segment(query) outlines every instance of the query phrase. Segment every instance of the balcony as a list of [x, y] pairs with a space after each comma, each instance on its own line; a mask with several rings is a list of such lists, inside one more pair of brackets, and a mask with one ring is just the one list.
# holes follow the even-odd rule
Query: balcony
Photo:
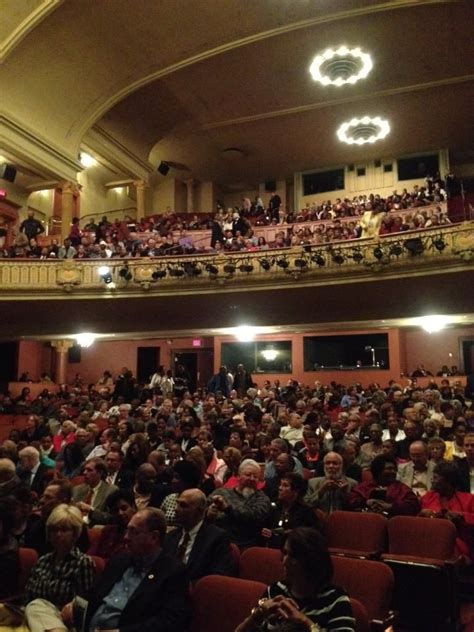
[[[370, 239], [362, 239], [326, 244], [219, 255], [204, 254], [175, 257], [65, 260], [60, 261], [11, 259], [0, 260], [0, 300], [51, 298], [72, 295], [76, 298], [107, 298], [113, 295], [127, 296], [192, 294], [279, 288], [283, 287], [333, 285], [463, 271], [469, 270], [474, 260], [474, 221], [445, 227], [398, 233]], [[105, 265], [110, 271], [101, 275], [98, 269]]]

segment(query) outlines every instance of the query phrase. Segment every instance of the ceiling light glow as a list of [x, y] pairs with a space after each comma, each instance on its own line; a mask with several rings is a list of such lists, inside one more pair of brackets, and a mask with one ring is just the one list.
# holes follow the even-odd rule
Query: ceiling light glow
[[360, 118], [354, 118], [349, 121], [343, 123], [337, 130], [337, 136], [340, 141], [350, 145], [355, 144], [360, 146], [368, 143], [372, 144], [379, 140], [384, 139], [390, 132], [390, 126], [388, 121], [378, 116], [372, 118], [368, 116]]
[[81, 152], [79, 157], [80, 159], [81, 164], [86, 168], [93, 166], [97, 164], [97, 162], [95, 158], [89, 154], [85, 152]]
[[261, 353], [265, 360], [270, 362], [274, 361], [277, 357], [278, 355], [278, 351], [274, 349], [266, 349], [261, 352]]
[[250, 342], [254, 340], [257, 332], [257, 328], [252, 326], [244, 325], [235, 327], [233, 332], [235, 337], [241, 342]]
[[78, 345], [84, 348], [87, 348], [91, 346], [95, 341], [96, 337], [94, 334], [90, 333], [82, 333], [75, 336], [75, 339]]
[[367, 77], [373, 67], [373, 63], [371, 57], [368, 53], [364, 52], [358, 47], [350, 49], [346, 46], [342, 45], [335, 49], [328, 49], [318, 54], [314, 59], [310, 67], [310, 72], [314, 80], [319, 82], [323, 85], [334, 85], [338, 87], [348, 84], [354, 84], [358, 81]]
[[436, 333], [440, 331], [446, 327], [450, 323], [450, 319], [448, 317], [439, 315], [431, 315], [422, 317], [418, 318], [418, 323], [427, 333]]

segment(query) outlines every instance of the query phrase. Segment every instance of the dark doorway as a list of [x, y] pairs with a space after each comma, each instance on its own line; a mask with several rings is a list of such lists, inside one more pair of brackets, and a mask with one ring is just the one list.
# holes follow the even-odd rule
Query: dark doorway
[[197, 383], [198, 361], [198, 356], [196, 352], [176, 352], [174, 355], [174, 370], [173, 372], [175, 376], [178, 365], [182, 365], [189, 377], [189, 382], [188, 389], [192, 392], [196, 391]]
[[0, 344], [0, 388], [4, 391], [9, 381], [17, 381], [17, 358], [18, 342], [4, 342]]
[[462, 340], [462, 355], [464, 370], [465, 375], [470, 375], [474, 374], [474, 338]]
[[160, 347], [138, 347], [137, 352], [137, 379], [139, 383], [149, 383], [150, 378], [156, 371], [160, 363]]

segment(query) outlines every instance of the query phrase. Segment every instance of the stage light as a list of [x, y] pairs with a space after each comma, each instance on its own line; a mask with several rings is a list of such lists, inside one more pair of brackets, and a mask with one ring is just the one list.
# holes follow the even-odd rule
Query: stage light
[[409, 251], [412, 256], [417, 256], [421, 255], [424, 251], [424, 245], [421, 238], [412, 238], [414, 239], [409, 239], [404, 242], [404, 247]]
[[357, 263], [360, 263], [364, 258], [364, 257], [361, 251], [357, 250], [359, 251], [355, 251], [352, 255], [352, 259]]
[[224, 273], [228, 275], [232, 275], [235, 273], [236, 267], [234, 264], [232, 264], [228, 263], [230, 264], [225, 264], [223, 268]]
[[403, 252], [403, 250], [399, 243], [397, 243], [390, 246], [389, 253], [392, 257], [393, 256], [399, 257]]
[[259, 262], [262, 268], [266, 271], [267, 271], [271, 268], [272, 264], [272, 262], [268, 259], [261, 259]]
[[185, 262], [183, 265], [184, 273], [189, 276], [198, 276], [202, 274], [202, 269], [198, 265], [196, 262]]
[[437, 251], [442, 252], [446, 247], [446, 243], [443, 238], [441, 236], [433, 240], [433, 244]]
[[132, 274], [129, 268], [126, 264], [124, 267], [119, 270], [118, 275], [126, 281], [130, 281], [132, 278]]
[[206, 270], [210, 275], [217, 276], [219, 272], [218, 268], [215, 265], [211, 264], [207, 264], [206, 266]]
[[180, 277], [184, 276], [184, 270], [180, 267], [169, 267], [169, 275], [172, 277]]
[[295, 267], [300, 269], [301, 270], [307, 267], [307, 262], [305, 259], [299, 258], [297, 259], [295, 259], [294, 263]]
[[324, 266], [326, 262], [323, 256], [319, 253], [314, 253], [311, 258], [314, 263], [316, 263], [319, 267], [323, 267]]
[[101, 266], [98, 268], [98, 272], [101, 278], [104, 282], [105, 284], [110, 286], [113, 282], [113, 280], [110, 268], [107, 266]]
[[345, 258], [343, 254], [339, 252], [335, 252], [337, 253], [333, 253], [332, 258], [333, 262], [339, 265], [340, 265], [345, 262]]
[[244, 273], [248, 273], [252, 272], [254, 268], [251, 264], [248, 263], [244, 264], [246, 263], [242, 264], [239, 267], [240, 272]]
[[289, 267], [289, 263], [288, 259], [284, 258], [281, 258], [277, 260], [277, 266], [283, 269], [287, 269]]
[[374, 248], [373, 253], [374, 257], [378, 260], [382, 259], [384, 255], [384, 253], [381, 247], [380, 246], [376, 246], [378, 247]]
[[167, 273], [165, 269], [163, 268], [159, 268], [155, 269], [151, 276], [152, 276], [152, 279], [156, 281], [165, 277]]

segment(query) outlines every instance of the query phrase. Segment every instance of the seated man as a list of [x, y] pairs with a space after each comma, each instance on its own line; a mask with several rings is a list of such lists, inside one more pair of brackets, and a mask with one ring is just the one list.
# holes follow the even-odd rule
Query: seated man
[[308, 482], [308, 489], [305, 500], [309, 505], [320, 509], [326, 513], [330, 513], [336, 510], [344, 509], [347, 503], [348, 495], [351, 490], [357, 483], [355, 479], [348, 478], [343, 475], [343, 459], [341, 455], [335, 452], [329, 452], [323, 459], [325, 476], [312, 478]]
[[120, 450], [110, 450], [110, 448], [105, 456], [105, 460], [107, 468], [106, 482], [121, 489], [130, 489], [133, 487], [134, 479], [134, 473], [130, 470], [128, 470], [123, 467], [124, 459], [124, 453]]
[[415, 494], [420, 498], [426, 494], [432, 488], [432, 481], [435, 462], [428, 460], [428, 450], [426, 444], [421, 441], [414, 441], [409, 447], [409, 454], [411, 460], [407, 463], [401, 464], [398, 469], [398, 480], [410, 487]]
[[193, 582], [206, 575], [233, 575], [235, 571], [234, 564], [231, 553], [229, 537], [225, 531], [211, 524], [207, 524], [204, 520], [206, 508], [206, 497], [201, 490], [196, 488], [183, 491], [178, 497], [175, 512], [175, 518], [180, 527], [167, 534], [164, 545], [163, 550], [172, 556], [181, 560], [187, 566], [189, 578]]
[[348, 499], [348, 508], [356, 511], [365, 510], [390, 516], [399, 515], [416, 515], [420, 507], [418, 499], [408, 486], [396, 480], [397, 470], [397, 463], [395, 458], [384, 455], [379, 455], [372, 461], [370, 469], [374, 480], [369, 482], [361, 483], [353, 488]]
[[260, 473], [260, 465], [252, 459], [245, 459], [239, 467], [239, 481], [237, 487], [230, 489], [223, 488], [215, 490], [210, 496], [212, 503], [207, 510], [207, 518], [228, 531], [231, 541], [235, 543], [241, 548], [246, 548], [256, 545], [259, 540], [260, 533], [270, 514], [271, 504], [269, 499], [264, 492], [257, 489]]
[[38, 497], [42, 494], [44, 489], [46, 480], [45, 475], [49, 468], [41, 463], [39, 450], [32, 446], [28, 446], [20, 450], [18, 454], [20, 463], [18, 473], [20, 480], [28, 485], [32, 492], [36, 493]]
[[74, 487], [72, 495], [73, 500], [84, 515], [84, 521], [91, 526], [94, 524], [107, 524], [109, 516], [105, 509], [108, 496], [118, 489], [115, 485], [111, 485], [105, 482], [105, 478], [107, 474], [107, 468], [105, 462], [101, 459], [95, 458], [90, 460], [84, 465], [83, 472], [85, 482]]

